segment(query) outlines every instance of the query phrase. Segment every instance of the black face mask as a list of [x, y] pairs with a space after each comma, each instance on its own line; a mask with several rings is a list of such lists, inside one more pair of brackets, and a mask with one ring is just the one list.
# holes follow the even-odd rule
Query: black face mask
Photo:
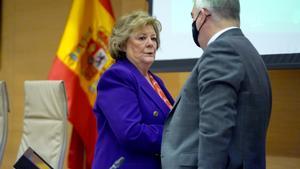
[[193, 39], [195, 43], [199, 48], [200, 46], [200, 45], [198, 41], [199, 34], [200, 28], [198, 31], [196, 25], [197, 18], [192, 24], [192, 29]]
[[194, 21], [193, 21], [192, 25], [192, 29], [193, 39], [195, 43], [199, 48], [200, 46], [200, 45], [198, 41], [199, 33], [200, 35], [200, 30], [204, 24], [206, 20], [207, 16], [211, 16], [210, 15], [206, 15], [204, 20], [202, 24], [197, 31], [196, 22], [201, 13], [201, 10], [198, 15]]

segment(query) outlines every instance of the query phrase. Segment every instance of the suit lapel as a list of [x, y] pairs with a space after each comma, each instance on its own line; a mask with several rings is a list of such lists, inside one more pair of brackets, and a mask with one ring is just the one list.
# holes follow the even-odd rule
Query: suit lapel
[[168, 107], [156, 92], [146, 79], [139, 71], [135, 66], [126, 59], [126, 60], [121, 61], [129, 68], [136, 78], [140, 87], [142, 90], [142, 91], [146, 93], [149, 97], [157, 106], [161, 111], [162, 112], [163, 112], [165, 117], [167, 117], [167, 113], [171, 110]]
[[161, 98], [156, 92], [150, 84], [145, 80], [147, 83], [147, 85], [145, 84], [141, 86], [142, 89], [149, 97], [160, 109], [166, 118], [167, 116], [167, 115], [170, 110], [169, 108]]

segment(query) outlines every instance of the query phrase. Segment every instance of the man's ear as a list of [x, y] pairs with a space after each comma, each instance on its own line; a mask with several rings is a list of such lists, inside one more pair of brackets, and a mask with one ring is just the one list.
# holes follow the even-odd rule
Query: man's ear
[[211, 15], [210, 11], [206, 8], [202, 8], [201, 11], [202, 9], [201, 13], [202, 11], [204, 15], [205, 13], [206, 16], [210, 16]]

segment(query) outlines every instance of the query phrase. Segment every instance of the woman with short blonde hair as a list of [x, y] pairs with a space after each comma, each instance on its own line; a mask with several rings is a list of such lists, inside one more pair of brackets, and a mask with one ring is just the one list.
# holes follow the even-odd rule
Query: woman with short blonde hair
[[93, 164], [93, 169], [108, 169], [116, 161], [120, 158], [125, 159], [121, 167], [123, 169], [160, 169], [160, 150], [162, 138], [163, 125], [174, 102], [170, 94], [159, 77], [155, 75], [149, 70], [155, 59], [155, 55], [160, 43], [159, 33], [161, 29], [161, 25], [158, 20], [144, 12], [138, 11], [125, 16], [118, 20], [113, 30], [110, 40], [109, 46], [111, 54], [116, 61], [102, 76], [98, 83], [97, 92], [97, 98], [94, 107], [94, 112], [97, 118], [98, 132], [99, 136], [96, 145], [95, 154]]
[[112, 57], [115, 59], [123, 58], [126, 57], [124, 52], [122, 49], [132, 32], [136, 31], [135, 30], [147, 25], [151, 25], [153, 28], [156, 34], [157, 42], [157, 49], [159, 48], [160, 44], [160, 39], [161, 23], [155, 18], [142, 11], [136, 11], [131, 14], [121, 17], [121, 18], [116, 24], [113, 29], [112, 34], [110, 38], [109, 45], [110, 52]]

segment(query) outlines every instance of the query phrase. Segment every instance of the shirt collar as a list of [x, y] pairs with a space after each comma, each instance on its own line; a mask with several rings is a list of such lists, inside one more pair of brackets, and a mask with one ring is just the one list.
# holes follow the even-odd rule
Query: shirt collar
[[239, 28], [237, 27], [236, 27], [232, 26], [234, 27], [229, 27], [222, 30], [221, 30], [213, 35], [208, 42], [207, 46], [214, 41], [222, 34], [227, 31], [232, 29]]

